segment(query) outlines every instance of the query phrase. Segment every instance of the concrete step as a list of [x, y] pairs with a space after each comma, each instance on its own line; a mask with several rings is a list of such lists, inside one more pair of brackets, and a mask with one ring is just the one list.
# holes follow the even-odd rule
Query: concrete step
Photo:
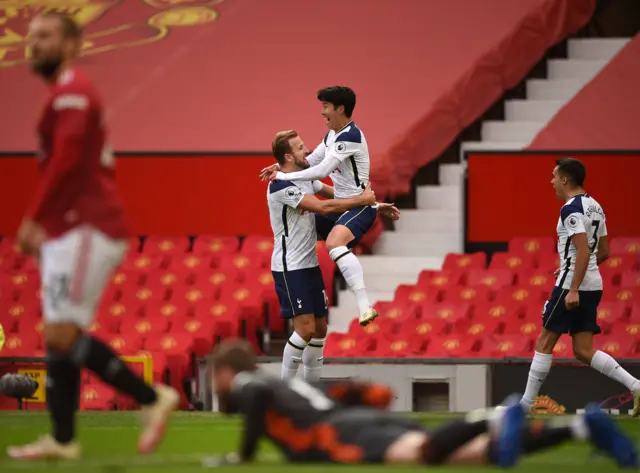
[[380, 292], [388, 292], [391, 288], [395, 289], [399, 284], [416, 284], [418, 275], [408, 274], [395, 274], [391, 273], [389, 274], [365, 274], [364, 278], [367, 291]]
[[[363, 255], [358, 257], [363, 269], [364, 274], [366, 279], [369, 275], [388, 275], [390, 274], [408, 276], [417, 276], [423, 269], [441, 269], [444, 257], [422, 257], [414, 255], [409, 257], [405, 256], [387, 255], [382, 255], [376, 254], [374, 255]], [[386, 231], [383, 235], [387, 233], [395, 233]]]
[[548, 122], [560, 109], [566, 103], [561, 100], [550, 101], [544, 100], [507, 100], [505, 103], [505, 115], [506, 121], [539, 121]]
[[610, 60], [631, 40], [628, 38], [595, 38], [591, 39], [568, 39], [568, 55], [569, 59], [598, 60]]
[[464, 174], [464, 166], [461, 164], [441, 164], [439, 167], [439, 179], [440, 185], [447, 186], [461, 186]]
[[595, 60], [573, 59], [551, 59], [547, 61], [549, 79], [591, 79], [597, 75], [607, 63], [607, 60]]
[[448, 253], [461, 251], [463, 246], [463, 236], [462, 232], [449, 234], [447, 233], [410, 233], [384, 232], [376, 243], [375, 250], [377, 254], [386, 255], [409, 256], [432, 256], [443, 257]]
[[526, 82], [526, 92], [527, 98], [531, 100], [560, 101], [567, 102], [573, 98], [578, 92], [590, 79], [584, 79], [574, 78], [572, 79], [559, 79], [555, 80], [535, 79], [531, 79]]
[[462, 209], [456, 210], [402, 210], [400, 219], [395, 222], [395, 231], [399, 233], [416, 233], [435, 232], [460, 233], [463, 227], [462, 218]]
[[483, 141], [524, 142], [530, 142], [540, 131], [546, 125], [546, 121], [484, 121], [482, 124], [481, 136]]
[[442, 185], [440, 186], [418, 186], [416, 190], [416, 200], [417, 208], [421, 210], [460, 210], [462, 201], [462, 186], [448, 186]]

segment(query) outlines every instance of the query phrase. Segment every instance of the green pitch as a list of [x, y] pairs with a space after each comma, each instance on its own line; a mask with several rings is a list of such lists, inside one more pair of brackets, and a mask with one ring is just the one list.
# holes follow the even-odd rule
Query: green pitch
[[[78, 429], [84, 452], [83, 460], [72, 463], [17, 463], [6, 458], [5, 448], [9, 445], [29, 442], [48, 430], [49, 422], [46, 414], [33, 412], [0, 412], [0, 472], [7, 473], [19, 471], [40, 472], [57, 471], [61, 473], [166, 473], [170, 472], [183, 473], [208, 471], [201, 467], [200, 461], [203, 456], [237, 450], [241, 427], [236, 419], [226, 418], [208, 413], [177, 413], [173, 419], [170, 430], [163, 444], [155, 455], [144, 457], [137, 456], [135, 450], [138, 430], [136, 413], [83, 413], [79, 418]], [[590, 446], [575, 443], [547, 453], [542, 453], [525, 460], [515, 471], [526, 473], [604, 473], [617, 471], [617, 467], [607, 459], [590, 457]], [[358, 467], [294, 466], [284, 465], [271, 445], [264, 441], [260, 453], [259, 461], [256, 465], [224, 468], [240, 473], [267, 472], [281, 473], [285, 469], [295, 473], [326, 473], [328, 467], [333, 471], [343, 470], [355, 473], [367, 473], [372, 469], [379, 469], [387, 473], [399, 471], [423, 471], [418, 467], [405, 468], [384, 466], [374, 467]], [[623, 427], [635, 437], [640, 437], [640, 420], [622, 419]], [[439, 415], [434, 416], [422, 415], [426, 426], [434, 427], [452, 417]], [[480, 473], [496, 470], [476, 467], [458, 468], [442, 468], [451, 473], [472, 471]]]

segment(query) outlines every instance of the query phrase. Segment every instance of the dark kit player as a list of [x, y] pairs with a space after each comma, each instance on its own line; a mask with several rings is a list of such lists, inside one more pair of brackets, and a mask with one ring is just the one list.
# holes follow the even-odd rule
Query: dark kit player
[[532, 408], [538, 395], [540, 388], [551, 368], [553, 350], [562, 333], [572, 336], [573, 351], [577, 359], [625, 386], [632, 392], [634, 400], [633, 417], [640, 415], [640, 382], [622, 367], [609, 354], [593, 348], [593, 336], [601, 332], [597, 322], [597, 311], [603, 292], [603, 281], [598, 267], [609, 257], [608, 235], [605, 214], [600, 204], [583, 189], [587, 171], [583, 163], [573, 158], [558, 159], [553, 170], [551, 183], [555, 189], [557, 198], [565, 202], [561, 209], [557, 225], [558, 249], [561, 266], [556, 272], [557, 280], [551, 296], [543, 307], [543, 328], [538, 338], [525, 392], [520, 403], [528, 410]]
[[454, 421], [430, 433], [418, 422], [381, 409], [388, 405], [392, 397], [389, 389], [371, 384], [346, 381], [333, 383], [310, 383], [299, 378], [280, 380], [259, 373], [251, 346], [245, 341], [225, 341], [210, 361], [209, 374], [222, 411], [240, 413], [245, 421], [240, 453], [205, 459], [205, 465], [213, 467], [231, 463], [249, 462], [254, 459], [259, 439], [265, 437], [272, 440], [288, 461], [301, 463], [453, 465], [496, 465], [504, 467], [514, 467], [522, 453], [532, 453], [572, 440], [590, 440], [599, 449], [610, 455], [622, 466], [637, 466], [637, 455], [634, 444], [621, 433], [610, 418], [596, 407], [587, 409], [586, 415], [569, 418], [565, 426], [553, 427], [538, 423], [526, 425], [524, 408], [514, 400], [505, 410], [492, 412], [489, 419], [470, 421]]
[[110, 348], [83, 330], [93, 321], [98, 302], [111, 274], [125, 254], [130, 233], [125, 223], [123, 206], [117, 194], [114, 173], [114, 158], [107, 141], [102, 102], [96, 90], [85, 74], [74, 65], [82, 44], [81, 30], [70, 17], [56, 13], [44, 13], [31, 22], [28, 36], [32, 67], [50, 86], [50, 94], [38, 127], [41, 180], [18, 232], [17, 239], [21, 251], [39, 261], [43, 290], [42, 309], [45, 325], [44, 334], [47, 351], [47, 406], [51, 416], [53, 432], [24, 447], [9, 447], [8, 454], [15, 459], [77, 459], [81, 453], [75, 438], [75, 415], [79, 402], [80, 372], [82, 368], [90, 369], [108, 384], [134, 398], [143, 408], [143, 426], [138, 447], [143, 454], [152, 451], [163, 436], [169, 414], [177, 406], [178, 396], [173, 389], [163, 386], [150, 387], [123, 363]]

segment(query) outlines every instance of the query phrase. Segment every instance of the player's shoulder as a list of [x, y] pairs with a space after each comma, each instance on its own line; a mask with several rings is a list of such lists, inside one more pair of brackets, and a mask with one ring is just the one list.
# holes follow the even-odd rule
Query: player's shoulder
[[572, 197], [568, 200], [562, 207], [560, 212], [563, 219], [570, 215], [576, 213], [584, 215], [584, 209], [583, 194]]
[[274, 181], [271, 181], [269, 185], [269, 194], [273, 194], [280, 191], [284, 190], [290, 187], [296, 187], [296, 186], [293, 182], [286, 180], [278, 180]]
[[52, 90], [52, 97], [51, 101], [53, 109], [76, 108], [80, 109], [101, 104], [99, 96], [94, 86], [86, 74], [81, 70], [77, 68], [64, 70], [58, 78]]
[[363, 135], [361, 131], [354, 122], [350, 122], [350, 123], [337, 133], [336, 141], [342, 142], [353, 143], [362, 143], [363, 139]]

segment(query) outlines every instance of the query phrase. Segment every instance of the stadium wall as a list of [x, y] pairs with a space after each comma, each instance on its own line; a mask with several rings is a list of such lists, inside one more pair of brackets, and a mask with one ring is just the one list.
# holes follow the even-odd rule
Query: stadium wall
[[636, 199], [635, 185], [640, 171], [640, 151], [530, 151], [477, 151], [465, 153], [466, 170], [463, 189], [465, 244], [465, 252], [485, 251], [490, 252], [507, 250], [507, 241], [515, 237], [527, 237], [554, 236], [561, 205], [550, 183], [555, 162], [558, 158], [570, 156], [583, 160], [587, 168], [586, 190], [598, 200], [605, 210], [610, 236], [640, 236], [640, 215], [633, 204]]
[[[531, 360], [522, 358], [504, 359], [427, 359], [422, 358], [350, 359], [327, 358], [321, 377], [328, 380], [359, 379], [386, 384], [393, 387], [396, 396], [390, 408], [395, 411], [408, 412], [424, 411], [435, 412], [466, 412], [500, 404], [509, 394], [520, 392], [525, 387]], [[541, 413], [561, 414], [578, 412], [591, 402], [597, 403], [614, 414], [626, 414], [634, 406], [631, 394], [621, 385], [573, 359], [556, 359], [534, 408]], [[205, 409], [217, 410], [217, 403], [205, 381], [205, 363], [202, 359], [200, 373], [200, 399], [206, 400]], [[279, 378], [281, 369], [281, 359], [264, 357], [260, 368]], [[640, 377], [640, 359], [620, 359], [620, 363], [634, 376]]]

